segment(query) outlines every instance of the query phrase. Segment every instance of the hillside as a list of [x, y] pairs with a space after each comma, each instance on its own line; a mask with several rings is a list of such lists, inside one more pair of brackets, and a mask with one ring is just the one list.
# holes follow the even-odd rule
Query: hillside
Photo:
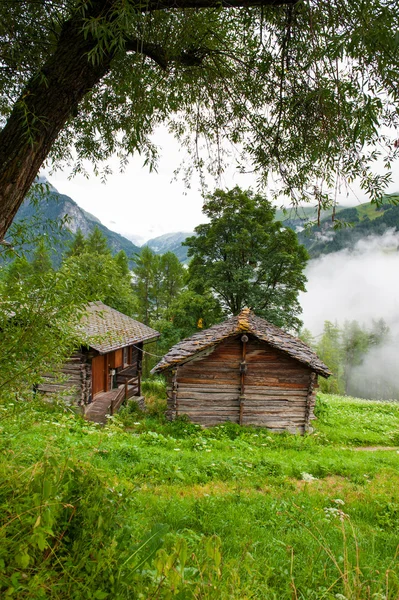
[[140, 252], [140, 248], [119, 234], [105, 227], [98, 218], [80, 208], [76, 202], [68, 196], [60, 193], [50, 185], [48, 193], [41, 195], [36, 194], [33, 198], [26, 199], [20, 208], [14, 221], [14, 230], [23, 223], [32, 223], [36, 235], [44, 233], [51, 234], [53, 250], [53, 259], [55, 264], [59, 264], [65, 244], [71, 240], [76, 231], [80, 228], [86, 237], [97, 226], [105, 236], [114, 254], [124, 249], [129, 258], [133, 258], [135, 253]]
[[[317, 207], [309, 205], [302, 205], [297, 207], [290, 207], [277, 209], [275, 215], [275, 219], [282, 222], [287, 227], [289, 227], [295, 230], [301, 228], [309, 222], [316, 222], [317, 218]], [[333, 210], [331, 209], [321, 211], [321, 219], [330, 219]], [[336, 214], [345, 209], [342, 207], [336, 207]]]
[[321, 221], [320, 226], [315, 225], [304, 229], [298, 233], [299, 240], [308, 250], [311, 258], [316, 258], [321, 255], [339, 251], [345, 248], [353, 248], [359, 240], [371, 235], [382, 235], [389, 229], [399, 230], [399, 206], [394, 204], [399, 202], [399, 194], [393, 194], [386, 197], [386, 202], [379, 207], [371, 203], [364, 203], [352, 208], [341, 209], [335, 222], [332, 222], [331, 217], [324, 217]]

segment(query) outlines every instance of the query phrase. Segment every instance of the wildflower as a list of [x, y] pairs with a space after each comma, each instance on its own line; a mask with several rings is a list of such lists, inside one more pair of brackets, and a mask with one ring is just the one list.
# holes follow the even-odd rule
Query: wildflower
[[338, 499], [333, 499], [333, 502], [339, 505], [344, 505], [345, 503], [342, 499], [336, 498]]
[[322, 510], [324, 510], [325, 516], [329, 521], [336, 518], [339, 518], [342, 523], [347, 516], [348, 518], [348, 515], [341, 510], [337, 508], [333, 507], [326, 507]]
[[313, 476], [313, 475], [309, 473], [304, 472], [302, 473], [301, 474], [302, 480], [306, 482], [311, 482], [317, 480], [317, 478]]

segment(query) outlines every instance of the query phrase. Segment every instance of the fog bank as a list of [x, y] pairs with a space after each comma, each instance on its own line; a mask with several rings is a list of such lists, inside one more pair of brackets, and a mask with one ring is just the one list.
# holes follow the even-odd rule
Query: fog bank
[[353, 250], [344, 250], [326, 255], [309, 262], [306, 273], [308, 279], [307, 292], [300, 295], [300, 300], [303, 310], [302, 318], [305, 326], [311, 330], [314, 335], [320, 334], [325, 320], [336, 321], [341, 324], [346, 320], [356, 320], [367, 325], [374, 319], [383, 318], [391, 328], [399, 332], [399, 233], [389, 229], [383, 236], [371, 236], [358, 242]]
[[321, 334], [325, 320], [336, 322], [342, 327], [345, 321], [355, 320], [366, 328], [370, 327], [373, 320], [384, 319], [390, 329], [390, 338], [384, 345], [372, 348], [365, 358], [362, 365], [353, 369], [351, 375], [351, 387], [360, 397], [387, 398], [399, 398], [399, 232], [389, 230], [382, 236], [371, 236], [359, 241], [353, 249], [325, 255], [309, 262], [306, 273], [308, 278], [307, 293], [301, 294], [300, 299], [303, 310], [302, 318], [305, 326], [317, 337]]

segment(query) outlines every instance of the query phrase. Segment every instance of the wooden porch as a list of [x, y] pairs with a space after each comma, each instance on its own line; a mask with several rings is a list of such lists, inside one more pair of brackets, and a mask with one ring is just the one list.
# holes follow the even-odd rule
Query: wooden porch
[[107, 415], [114, 415], [125, 401], [133, 397], [139, 397], [140, 393], [141, 383], [139, 374], [134, 377], [130, 377], [132, 369], [125, 369], [124, 372], [119, 373], [117, 379], [118, 387], [109, 391], [96, 394], [91, 403], [87, 407], [85, 411], [85, 419], [98, 423], [103, 424], [107, 423]]

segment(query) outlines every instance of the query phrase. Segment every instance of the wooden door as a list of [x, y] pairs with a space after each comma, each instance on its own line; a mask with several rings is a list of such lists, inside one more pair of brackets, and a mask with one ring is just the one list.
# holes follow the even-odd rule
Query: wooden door
[[106, 391], [106, 369], [107, 371], [106, 357], [105, 355], [101, 355], [92, 359], [92, 397], [94, 398], [95, 395], [103, 391]]

